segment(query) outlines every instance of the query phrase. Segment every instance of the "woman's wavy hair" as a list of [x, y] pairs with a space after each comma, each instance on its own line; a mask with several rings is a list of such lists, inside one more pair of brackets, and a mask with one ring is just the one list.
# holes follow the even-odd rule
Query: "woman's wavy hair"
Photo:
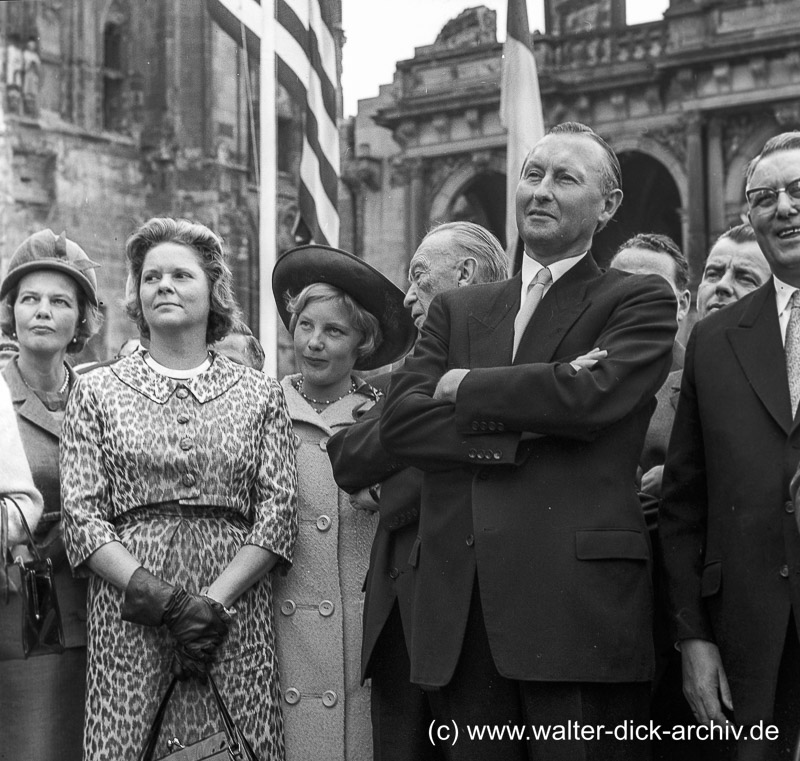
[[[81, 287], [74, 280], [78, 310], [78, 320], [75, 335], [66, 348], [67, 354], [77, 354], [81, 352], [91, 338], [99, 332], [103, 322], [103, 316], [100, 310], [89, 302]], [[19, 282], [8, 293], [0, 304], [0, 332], [10, 337], [16, 337], [16, 324], [14, 314], [14, 309], [19, 293]], [[51, 270], [60, 274], [66, 274], [59, 270]], [[48, 267], [41, 267], [42, 272]]]
[[293, 337], [299, 316], [307, 306], [315, 302], [333, 301], [342, 305], [349, 316], [353, 328], [359, 332], [362, 338], [356, 350], [359, 361], [363, 360], [375, 352], [382, 342], [383, 338], [378, 319], [363, 307], [347, 293], [336, 287], [327, 283], [319, 282], [307, 285], [294, 297], [287, 296], [287, 311], [292, 314], [289, 324], [289, 331]]
[[135, 321], [142, 336], [150, 338], [150, 331], [143, 314], [140, 295], [141, 275], [146, 254], [157, 245], [164, 243], [175, 243], [188, 247], [199, 256], [200, 263], [210, 283], [210, 310], [206, 333], [206, 343], [211, 344], [223, 339], [241, 318], [241, 312], [234, 296], [232, 272], [228, 266], [221, 238], [205, 226], [185, 219], [164, 218], [151, 218], [134, 232], [126, 241], [126, 254], [129, 271], [129, 290], [126, 308], [128, 316]]

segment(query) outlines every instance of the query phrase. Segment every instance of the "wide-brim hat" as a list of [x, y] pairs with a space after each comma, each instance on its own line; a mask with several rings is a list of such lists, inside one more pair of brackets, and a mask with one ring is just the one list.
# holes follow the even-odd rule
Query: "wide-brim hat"
[[403, 306], [404, 292], [376, 269], [361, 259], [345, 251], [327, 246], [311, 244], [290, 249], [277, 260], [272, 273], [272, 290], [282, 322], [288, 330], [292, 314], [287, 309], [287, 299], [296, 296], [303, 288], [314, 283], [326, 283], [341, 289], [378, 320], [383, 338], [381, 345], [371, 355], [356, 361], [354, 368], [360, 370], [370, 370], [390, 364], [400, 359], [410, 351], [416, 338], [417, 330], [408, 310]]
[[80, 246], [67, 238], [63, 231], [59, 237], [51, 229], [45, 229], [28, 236], [16, 250], [11, 258], [6, 276], [0, 287], [0, 299], [4, 298], [19, 282], [28, 273], [43, 270], [53, 270], [61, 272], [71, 277], [81, 289], [90, 303], [96, 307], [100, 305], [97, 295], [97, 281], [94, 269], [101, 266], [91, 260]]

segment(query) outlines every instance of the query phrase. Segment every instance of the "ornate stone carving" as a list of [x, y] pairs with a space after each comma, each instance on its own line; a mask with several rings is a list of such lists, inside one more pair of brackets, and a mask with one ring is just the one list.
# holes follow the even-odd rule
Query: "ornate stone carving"
[[447, 22], [437, 37], [434, 48], [452, 48], [485, 44], [491, 44], [496, 42], [496, 11], [488, 9], [484, 6], [474, 7], [462, 12], [455, 18]]
[[713, 77], [720, 91], [730, 91], [732, 82], [731, 79], [731, 67], [728, 62], [718, 64], [713, 67]]
[[466, 123], [473, 135], [477, 135], [481, 134], [481, 116], [480, 111], [476, 108], [468, 108], [464, 113]]
[[796, 129], [800, 126], [800, 100], [791, 102], [776, 104], [774, 108], [775, 118], [781, 127], [789, 129], [789, 128]]
[[449, 139], [450, 125], [450, 120], [448, 116], [444, 114], [438, 114], [433, 118], [431, 123], [435, 130], [440, 141], [446, 141]]
[[739, 152], [741, 147], [750, 137], [758, 126], [758, 122], [756, 122], [750, 113], [732, 115], [722, 120], [722, 142], [724, 159], [727, 166], [729, 165]]
[[410, 144], [415, 141], [418, 135], [418, 131], [417, 124], [411, 120], [407, 120], [402, 122], [394, 133], [394, 139], [402, 148], [406, 148]]
[[762, 87], [768, 82], [768, 68], [766, 59], [763, 55], [750, 59], [749, 64], [749, 68], [753, 77], [754, 83], [757, 87]]
[[662, 128], [663, 129], [649, 131], [648, 135], [674, 155], [682, 164], [685, 164], [687, 153], [687, 147], [685, 123], [681, 122]]

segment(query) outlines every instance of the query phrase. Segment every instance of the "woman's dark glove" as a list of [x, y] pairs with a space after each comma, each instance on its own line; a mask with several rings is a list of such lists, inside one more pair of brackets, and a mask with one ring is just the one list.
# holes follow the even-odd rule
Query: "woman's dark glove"
[[134, 623], [151, 626], [166, 625], [174, 638], [195, 658], [210, 657], [222, 642], [227, 633], [231, 618], [220, 603], [204, 596], [190, 594], [181, 587], [174, 586], [153, 575], [142, 566], [133, 573], [126, 589], [121, 612], [121, 619]]
[[122, 620], [138, 624], [157, 627], [163, 622], [165, 611], [175, 587], [153, 575], [141, 565], [132, 575], [126, 588], [121, 613]]
[[172, 674], [182, 681], [191, 678], [198, 678], [202, 683], [206, 682], [208, 667], [211, 659], [205, 655], [201, 658], [197, 658], [190, 655], [182, 645], [176, 644], [173, 650], [173, 656], [170, 669]]

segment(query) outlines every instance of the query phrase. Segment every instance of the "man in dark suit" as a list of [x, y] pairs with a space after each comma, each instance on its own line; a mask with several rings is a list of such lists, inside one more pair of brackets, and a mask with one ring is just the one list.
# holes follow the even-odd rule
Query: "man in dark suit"
[[753, 735], [738, 742], [737, 761], [790, 757], [800, 724], [800, 649], [797, 632], [800, 597], [800, 540], [788, 487], [800, 454], [800, 431], [796, 414], [800, 386], [800, 309], [791, 308], [800, 280], [800, 131], [772, 137], [747, 169], [746, 188], [750, 221], [773, 276], [761, 287], [697, 323], [688, 343], [681, 392], [665, 469], [664, 502], [658, 521], [676, 632], [682, 655], [685, 693], [699, 723], [724, 727], [731, 716], [746, 732], [759, 723], [778, 725], [779, 735], [772, 743]]
[[[647, 537], [635, 486], [635, 473], [655, 394], [668, 373], [676, 325], [675, 296], [662, 277], [599, 271], [589, 251], [594, 233], [612, 218], [621, 201], [619, 164], [610, 148], [589, 127], [570, 122], [553, 128], [529, 153], [518, 185], [516, 214], [525, 249], [522, 272], [510, 280], [442, 294], [433, 300], [416, 351], [392, 380], [380, 434], [386, 448], [424, 470], [419, 535], [410, 559], [417, 573], [411, 652], [411, 680], [430, 688], [437, 724], [433, 729], [452, 759], [636, 759], [648, 757], [648, 744], [627, 741], [613, 726], [645, 721], [654, 658], [651, 637], [652, 604]], [[467, 737], [470, 726], [508, 727], [508, 722], [522, 729], [520, 737], [481, 741]], [[590, 723], [610, 730], [591, 737], [584, 731]], [[567, 726], [583, 735], [562, 736]]]
[[[362, 681], [371, 677], [371, 707], [375, 761], [423, 761], [443, 758], [439, 750], [428, 739], [428, 728], [432, 718], [427, 699], [419, 687], [410, 683], [410, 665], [407, 646], [411, 641], [411, 614], [414, 590], [413, 569], [407, 561], [417, 535], [422, 472], [397, 460], [383, 449], [379, 440], [380, 420], [385, 399], [381, 399], [361, 420], [330, 437], [327, 447], [337, 485], [353, 495], [353, 506], [379, 511], [379, 523], [371, 550], [370, 565], [365, 586], [362, 653]], [[497, 238], [485, 229], [471, 222], [449, 222], [435, 228], [425, 236], [409, 264], [409, 284], [404, 303], [421, 329], [433, 297], [442, 291], [504, 279], [506, 272], [506, 256]]]

